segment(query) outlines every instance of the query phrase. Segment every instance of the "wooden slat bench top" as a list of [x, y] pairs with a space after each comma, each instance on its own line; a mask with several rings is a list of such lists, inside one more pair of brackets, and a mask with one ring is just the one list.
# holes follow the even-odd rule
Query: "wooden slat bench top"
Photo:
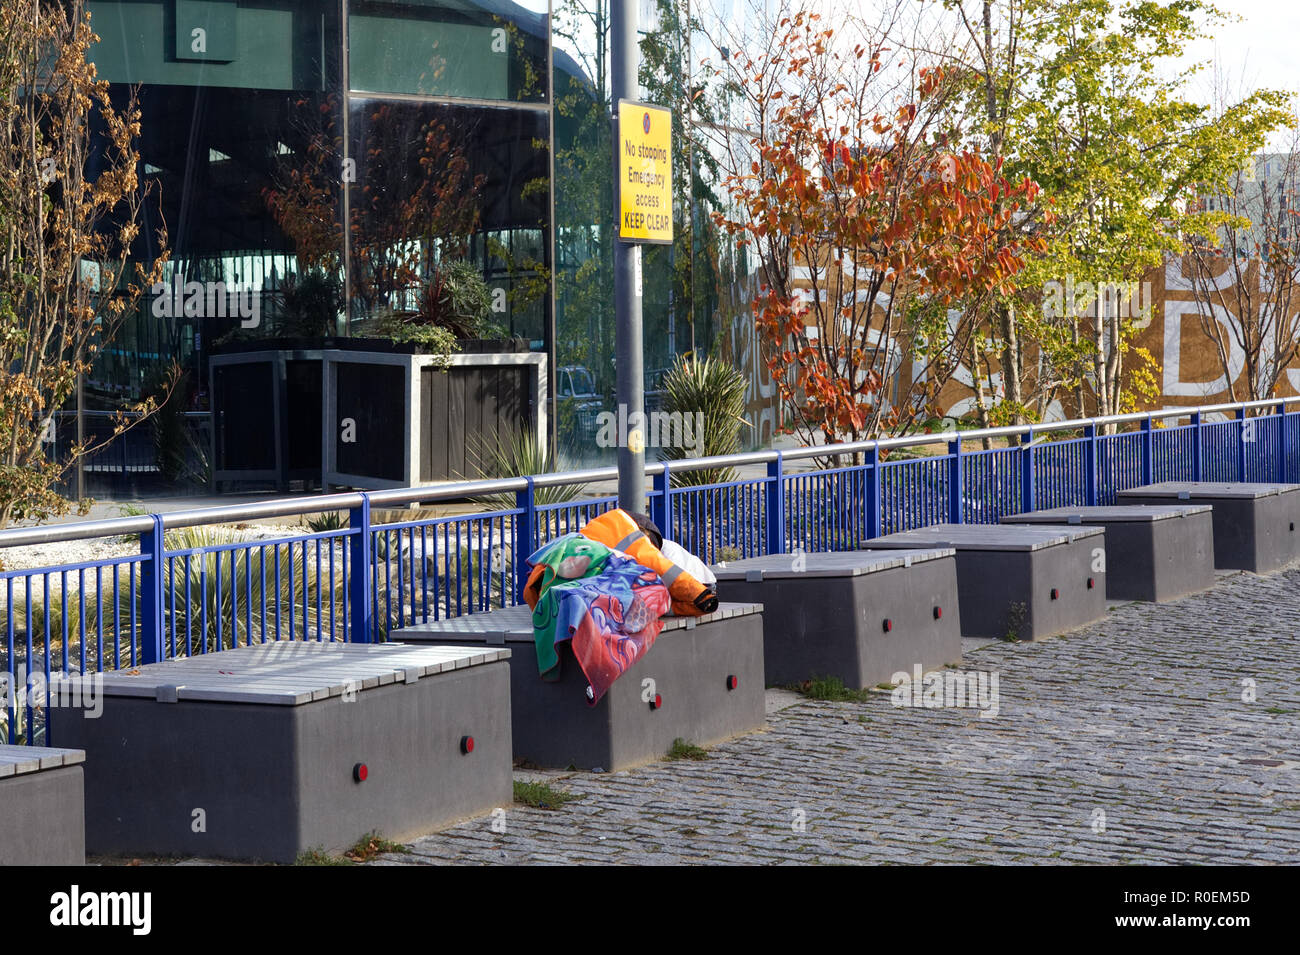
[[1080, 539], [1095, 536], [1104, 536], [1104, 528], [1092, 526], [1070, 526], [1058, 525], [1036, 526], [993, 524], [939, 524], [885, 536], [871, 541], [872, 547], [951, 547], [959, 551], [1034, 551], [1070, 543]]
[[1120, 504], [1107, 506], [1060, 507], [1002, 517], [1002, 523], [1049, 524], [1144, 523], [1181, 518], [1196, 514], [1213, 512], [1210, 505], [1137, 504], [1125, 505]]
[[[411, 626], [393, 632], [394, 639], [418, 640], [421, 635], [442, 639], [464, 639], [468, 642], [501, 645], [505, 643], [532, 643], [534, 639], [531, 609], [525, 604]], [[762, 612], [762, 605], [753, 603], [722, 602], [714, 613], [697, 617], [668, 615], [660, 618], [663, 624], [660, 636], [675, 630], [686, 630], [712, 622]]]
[[1190, 500], [1244, 500], [1264, 498], [1299, 491], [1300, 485], [1265, 482], [1189, 482], [1167, 481], [1116, 492], [1119, 499], [1131, 499], [1147, 497], [1162, 498], [1176, 498]]
[[409, 682], [448, 671], [509, 659], [509, 651], [472, 647], [418, 647], [395, 643], [359, 644], [333, 642], [281, 641], [69, 679], [72, 684], [81, 679], [101, 679], [104, 696], [151, 698], [164, 702], [197, 701], [299, 705], [396, 683]]
[[0, 778], [31, 773], [79, 764], [85, 761], [85, 754], [83, 750], [17, 745], [0, 745]]
[[723, 563], [712, 569], [719, 580], [751, 580], [810, 577], [814, 578], [856, 576], [910, 566], [914, 564], [954, 556], [955, 550], [950, 547], [932, 548], [876, 550], [867, 549], [852, 551], [798, 554], [788, 553], [774, 554]]

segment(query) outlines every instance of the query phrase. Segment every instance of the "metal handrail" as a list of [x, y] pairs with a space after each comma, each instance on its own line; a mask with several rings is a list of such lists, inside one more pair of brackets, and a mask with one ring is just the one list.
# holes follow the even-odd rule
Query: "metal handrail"
[[[368, 500], [371, 507], [406, 505], [528, 490], [529, 485], [542, 488], [617, 479], [618, 469], [609, 467], [523, 477], [447, 483], [375, 491], [281, 498], [270, 501], [184, 510], [159, 515], [164, 529], [354, 509]], [[754, 464], [765, 464], [920, 446], [1039, 434], [1226, 412], [1243, 413], [1251, 409], [1274, 408], [1300, 403], [1300, 397], [1156, 410], [1044, 423], [914, 435], [790, 449], [747, 452], [738, 454], [646, 463], [644, 473], [648, 477], [674, 472]], [[7, 529], [0, 532], [0, 548], [150, 532], [156, 527], [152, 515]]]

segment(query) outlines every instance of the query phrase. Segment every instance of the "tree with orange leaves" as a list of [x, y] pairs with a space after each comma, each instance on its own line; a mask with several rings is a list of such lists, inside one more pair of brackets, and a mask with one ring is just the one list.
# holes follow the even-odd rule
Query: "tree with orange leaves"
[[939, 391], [952, 377], [971, 343], [973, 307], [989, 295], [1009, 293], [1028, 253], [1042, 248], [1040, 240], [1016, 227], [1023, 207], [1035, 199], [1039, 188], [1030, 181], [1011, 182], [977, 152], [946, 147], [944, 117], [954, 88], [941, 70], [918, 70], [902, 88], [881, 89], [885, 36], [847, 48], [814, 14], [796, 13], [782, 20], [769, 52], [757, 57], [735, 54], [756, 117], [751, 140], [755, 156], [746, 169], [734, 164], [726, 183], [734, 207], [717, 222], [756, 253], [762, 286], [751, 303], [766, 361], [782, 400], [787, 429], [813, 445], [905, 432], [934, 415]]

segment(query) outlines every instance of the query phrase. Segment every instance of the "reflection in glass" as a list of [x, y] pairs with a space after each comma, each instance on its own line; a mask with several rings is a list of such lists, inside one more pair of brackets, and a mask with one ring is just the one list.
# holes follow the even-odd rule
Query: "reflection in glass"
[[[556, 324], [555, 363], [557, 370], [556, 428], [560, 450], [576, 461], [596, 458], [596, 410], [611, 407], [614, 384], [613, 198], [608, 57], [609, 0], [554, 0], [554, 49]], [[576, 391], [578, 380], [590, 391]]]
[[[611, 164], [608, 26], [609, 0], [555, 0], [553, 17], [556, 160], [556, 280], [557, 368], [592, 377], [596, 394], [580, 399], [560, 389], [556, 412], [561, 445], [571, 456], [589, 459], [597, 456], [589, 409], [596, 397], [612, 410], [615, 381], [612, 248], [615, 241]], [[669, 246], [643, 246], [643, 325], [647, 408], [653, 409], [663, 396], [658, 382], [680, 353], [711, 351], [725, 322], [748, 316], [747, 299], [737, 291], [735, 251], [714, 226], [710, 214], [721, 206], [720, 167], [701, 128], [721, 121], [719, 91], [703, 83], [687, 39], [700, 33], [698, 19], [688, 23], [686, 6], [674, 0], [641, 0], [642, 99], [674, 110], [674, 243]]]
[[[351, 105], [352, 156], [356, 158], [355, 182], [350, 183], [350, 245], [351, 311], [354, 334], [368, 334], [394, 316], [424, 323], [435, 319], [443, 283], [456, 280], [453, 263], [471, 262], [486, 282], [491, 314], [490, 327], [477, 329], [479, 337], [522, 337], [543, 348], [549, 295], [549, 267], [546, 234], [549, 203], [546, 114], [540, 111], [353, 98]], [[472, 329], [441, 321], [462, 337]]]
[[[165, 222], [171, 250], [163, 288], [151, 290], [88, 375], [87, 388], [91, 404], [137, 398], [155, 388], [164, 367], [177, 360], [189, 373], [185, 407], [203, 409], [206, 398], [206, 355], [215, 344], [282, 333], [292, 311], [293, 293], [301, 268], [292, 230], [284, 228], [268, 198], [283, 188], [285, 171], [311, 152], [313, 137], [322, 123], [338, 124], [338, 62], [341, 45], [337, 4], [310, 0], [267, 0], [254, 6], [232, 3], [181, 3], [158, 0], [99, 0], [89, 3], [93, 28], [102, 40], [89, 52], [100, 76], [109, 80], [114, 101], [121, 103], [129, 87], [139, 83], [141, 176], [155, 184], [158, 201], [149, 211], [132, 252], [139, 261], [153, 261], [160, 251], [152, 245], [157, 226]], [[321, 332], [334, 333], [342, 304], [318, 297], [310, 311]], [[334, 264], [341, 239], [337, 206], [325, 201], [319, 211], [323, 222], [333, 222]]]
[[497, 100], [546, 101], [546, 69], [549, 26], [543, 2], [541, 13], [507, 0], [354, 0], [349, 3], [349, 82], [352, 90]]

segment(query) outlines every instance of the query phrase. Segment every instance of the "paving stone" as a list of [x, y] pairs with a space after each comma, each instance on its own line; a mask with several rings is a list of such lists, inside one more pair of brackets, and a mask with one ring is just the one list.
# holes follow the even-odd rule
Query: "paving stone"
[[[711, 747], [709, 760], [662, 762], [614, 774], [517, 774], [585, 797], [554, 811], [508, 808], [506, 834], [492, 833], [487, 817], [469, 821], [412, 843], [412, 855], [384, 857], [382, 864], [965, 864], [1295, 864], [1300, 861], [1300, 675], [1300, 569], [1266, 576], [1222, 575], [1213, 589], [1163, 605], [1121, 603], [1097, 625], [1040, 643], [967, 642], [961, 671], [998, 675], [998, 714], [984, 720], [972, 709], [893, 706], [889, 692], [874, 693], [863, 703], [795, 701], [785, 694], [768, 711], [766, 730]], [[1273, 767], [1243, 760], [1281, 761]]]

